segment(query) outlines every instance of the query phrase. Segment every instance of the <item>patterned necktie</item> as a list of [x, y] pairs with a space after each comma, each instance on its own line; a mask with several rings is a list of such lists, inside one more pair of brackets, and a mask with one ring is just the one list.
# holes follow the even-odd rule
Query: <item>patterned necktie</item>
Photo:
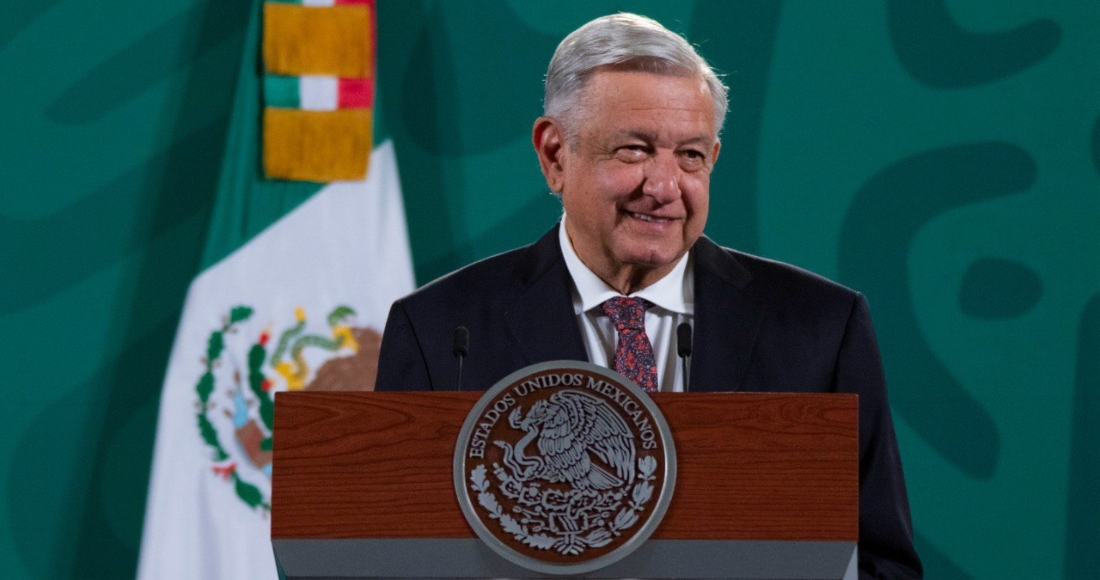
[[644, 319], [645, 311], [653, 304], [639, 298], [616, 297], [603, 302], [602, 309], [616, 327], [618, 338], [614, 361], [613, 369], [633, 381], [647, 392], [657, 392], [657, 370], [655, 357], [652, 345], [645, 331]]

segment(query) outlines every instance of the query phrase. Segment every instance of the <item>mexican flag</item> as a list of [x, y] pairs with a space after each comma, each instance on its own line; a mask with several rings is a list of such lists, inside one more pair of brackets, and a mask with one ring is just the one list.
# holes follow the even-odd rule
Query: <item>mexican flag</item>
[[[282, 2], [257, 5], [246, 40], [215, 209], [205, 249], [205, 268], [191, 283], [163, 386], [138, 573], [142, 579], [276, 578], [277, 573], [270, 541], [270, 495], [273, 400], [277, 392], [303, 390], [372, 390], [382, 330], [391, 303], [415, 288], [394, 149], [373, 123], [373, 4], [363, 1], [319, 7], [313, 0], [308, 7]], [[287, 43], [310, 43], [334, 33], [345, 45], [285, 47]], [[330, 64], [351, 53], [359, 62]], [[298, 55], [288, 65], [278, 51]]]

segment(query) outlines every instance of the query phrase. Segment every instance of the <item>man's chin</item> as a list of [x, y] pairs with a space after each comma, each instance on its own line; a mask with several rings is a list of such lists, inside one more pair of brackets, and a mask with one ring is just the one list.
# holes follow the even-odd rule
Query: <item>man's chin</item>
[[635, 249], [629, 252], [625, 252], [621, 254], [621, 263], [643, 270], [659, 270], [666, 267], [670, 268], [674, 266], [682, 256], [684, 252], [679, 249], [657, 248], [648, 248], [646, 249]]

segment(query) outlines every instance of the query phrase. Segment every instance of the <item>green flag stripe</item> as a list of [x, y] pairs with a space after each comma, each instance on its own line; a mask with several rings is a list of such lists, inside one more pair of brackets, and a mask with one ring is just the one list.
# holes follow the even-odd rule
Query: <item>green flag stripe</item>
[[299, 78], [295, 76], [273, 75], [265, 75], [263, 83], [264, 104], [269, 107], [292, 108], [300, 108]]
[[262, 174], [260, 141], [263, 97], [263, 80], [254, 72], [262, 69], [260, 45], [263, 0], [256, 0], [242, 50], [243, 55], [237, 81], [237, 90], [227, 133], [227, 139], [215, 206], [210, 221], [202, 264], [203, 270], [231, 253], [315, 194], [325, 184], [264, 179]]

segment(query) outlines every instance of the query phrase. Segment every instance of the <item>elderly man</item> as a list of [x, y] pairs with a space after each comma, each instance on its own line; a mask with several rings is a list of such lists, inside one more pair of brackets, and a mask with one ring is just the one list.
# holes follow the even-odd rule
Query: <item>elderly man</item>
[[[561, 223], [533, 245], [489, 258], [437, 280], [394, 304], [383, 336], [377, 389], [456, 389], [452, 335], [457, 326], [469, 328], [469, 354], [464, 363], [462, 386], [484, 390], [511, 372], [534, 363], [560, 359], [586, 360], [616, 369], [648, 390], [849, 392], [860, 394], [860, 572], [863, 577], [904, 578], [921, 577], [921, 565], [913, 547], [909, 510], [878, 352], [865, 299], [859, 294], [800, 269], [720, 247], [702, 235], [708, 214], [709, 178], [720, 153], [719, 137], [727, 106], [727, 91], [710, 67], [685, 40], [650, 19], [622, 13], [593, 20], [565, 38], [555, 52], [546, 77], [544, 113], [533, 125], [533, 144], [549, 188], [560, 196], [565, 211]], [[687, 378], [672, 347], [675, 329], [684, 321], [692, 325], [695, 347]]]

